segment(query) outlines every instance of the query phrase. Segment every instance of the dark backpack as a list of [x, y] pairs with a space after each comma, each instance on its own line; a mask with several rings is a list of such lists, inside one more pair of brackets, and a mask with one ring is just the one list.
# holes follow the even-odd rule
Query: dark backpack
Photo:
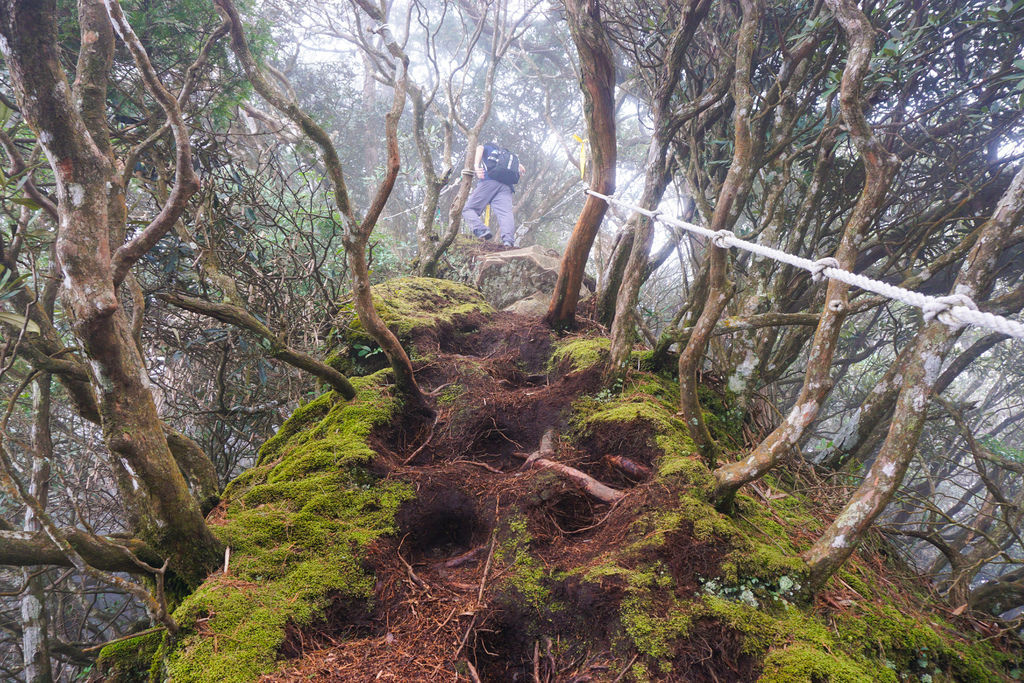
[[484, 159], [485, 177], [513, 187], [520, 179], [519, 167], [520, 163], [517, 155], [502, 147], [493, 146]]

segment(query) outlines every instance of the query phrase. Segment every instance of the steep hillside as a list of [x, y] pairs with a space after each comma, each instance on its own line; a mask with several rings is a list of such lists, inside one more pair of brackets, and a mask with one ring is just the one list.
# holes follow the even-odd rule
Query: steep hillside
[[[239, 681], [265, 680], [524, 681], [1015, 681], [1020, 658], [981, 624], [950, 613], [878, 548], [863, 551], [816, 597], [805, 595], [800, 553], [830, 514], [820, 494], [796, 472], [749, 488], [731, 518], [719, 514], [704, 501], [712, 479], [676, 414], [675, 378], [654, 373], [642, 351], [622, 386], [601, 387], [598, 368], [608, 341], [595, 333], [559, 339], [535, 319], [493, 311], [472, 289], [443, 281], [405, 279], [379, 288], [379, 309], [412, 349], [419, 379], [436, 403], [436, 416], [407, 415], [390, 391], [382, 355], [350, 325], [341, 329], [335, 364], [358, 373], [359, 398], [349, 403], [329, 392], [301, 407], [260, 452], [259, 463], [231, 484], [210, 520], [231, 550], [231, 563], [178, 605], [175, 615], [183, 630], [175, 637], [157, 633], [111, 645], [101, 655], [101, 669], [110, 680]], [[730, 409], [727, 398], [707, 389], [708, 420], [720, 440], [738, 454], [744, 449], [744, 417]]]

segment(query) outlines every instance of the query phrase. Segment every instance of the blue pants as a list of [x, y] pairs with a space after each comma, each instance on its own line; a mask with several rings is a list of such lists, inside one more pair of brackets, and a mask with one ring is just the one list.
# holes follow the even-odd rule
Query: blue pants
[[515, 229], [513, 210], [513, 193], [511, 187], [498, 181], [486, 178], [478, 181], [476, 186], [468, 199], [463, 211], [463, 218], [475, 236], [481, 237], [488, 232], [488, 228], [484, 225], [481, 217], [487, 205], [491, 206], [492, 212], [498, 222], [500, 236], [502, 241], [510, 243], [514, 241]]

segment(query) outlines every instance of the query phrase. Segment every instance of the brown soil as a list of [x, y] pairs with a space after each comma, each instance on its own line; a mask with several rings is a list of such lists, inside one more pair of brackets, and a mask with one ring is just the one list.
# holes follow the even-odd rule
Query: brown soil
[[673, 674], [664, 680], [692, 683], [745, 683], [757, 680], [760, 671], [755, 658], [741, 652], [743, 636], [728, 626], [716, 620], [704, 619], [694, 624], [688, 639], [682, 642], [672, 657]]
[[[402, 479], [417, 488], [417, 498], [399, 509], [397, 535], [377, 541], [367, 559], [378, 581], [370, 604], [334, 602], [323, 620], [305, 628], [290, 627], [280, 653], [292, 665], [262, 681], [470, 681], [475, 673], [481, 681], [614, 681], [630, 666], [633, 656], [617, 616], [625, 580], [615, 577], [585, 583], [568, 570], [601, 562], [603, 556], [628, 544], [631, 524], [652, 505], [669, 505], [671, 493], [662, 484], [632, 476], [609, 464], [608, 456], [625, 456], [643, 466], [653, 466], [658, 456], [649, 424], [600, 425], [575, 446], [556, 438], [553, 459], [574, 467], [627, 494], [616, 506], [604, 505], [550, 471], [521, 469], [525, 458], [537, 448], [546, 429], [565, 435], [570, 406], [579, 395], [599, 389], [598, 370], [576, 373], [546, 371], [555, 335], [537, 320], [505, 312], [489, 317], [470, 315], [438, 330], [415, 332], [419, 362], [416, 369], [421, 388], [436, 400], [434, 417], [403, 415], [370, 439], [379, 456], [372, 467], [379, 476]], [[752, 664], [738, 652], [739, 638], [715, 622], [699, 623], [693, 640], [674, 653], [672, 680], [753, 680]], [[698, 541], [684, 528], [636, 563], [660, 560], [668, 567], [682, 595], [694, 593], [698, 577], [713, 575], [728, 548], [722, 543]], [[508, 519], [526, 518], [532, 558], [559, 579], [541, 580], [549, 598], [538, 607], [509, 583], [511, 559], [499, 551], [510, 538]]]
[[642, 421], [627, 423], [618, 423], [604, 422], [592, 426], [580, 441], [580, 447], [589, 454], [587, 472], [602, 481], [617, 488], [621, 488], [634, 485], [643, 479], [612, 465], [608, 456], [622, 456], [641, 465], [652, 469], [661, 454], [660, 449], [654, 444], [652, 426]]
[[309, 652], [313, 652], [351, 638], [373, 634], [381, 628], [377, 616], [370, 608], [366, 600], [356, 600], [334, 596], [330, 600], [323, 616], [311, 624], [301, 628], [293, 623], [287, 625], [285, 631], [285, 639], [279, 650], [281, 657], [288, 659], [293, 659]]
[[686, 597], [693, 595], [699, 587], [698, 579], [718, 576], [721, 561], [731, 549], [728, 543], [720, 539], [714, 538], [705, 541], [695, 538], [692, 533], [692, 523], [686, 522], [679, 529], [667, 535], [664, 543], [656, 547], [645, 549], [637, 558], [638, 565], [650, 565], [652, 561], [661, 562], [667, 567], [675, 585], [677, 594]]
[[[626, 681], [633, 661], [647, 664], [655, 681], [736, 682], [757, 680], [759, 661], [742, 652], [743, 636], [716, 619], [699, 619], [670, 655], [671, 672], [659, 674], [657, 664], [636, 653], [617, 618], [626, 580], [616, 574], [586, 583], [569, 570], [600, 564], [634, 540], [634, 522], [649, 510], [670, 508], [679, 494], [655, 479], [613, 465], [615, 455], [653, 469], [659, 456], [651, 426], [640, 422], [596, 425], [573, 444], [557, 439], [552, 457], [626, 493], [614, 507], [596, 501], [574, 485], [548, 471], [521, 468], [548, 428], [565, 435], [570, 405], [579, 396], [599, 389], [597, 370], [573, 374], [564, 367], [546, 372], [555, 335], [536, 319], [501, 312], [493, 316], [469, 315], [439, 329], [413, 332], [418, 354], [417, 379], [436, 402], [434, 417], [403, 415], [370, 437], [378, 456], [372, 466], [377, 475], [409, 482], [418, 493], [397, 515], [398, 533], [375, 543], [365, 560], [378, 580], [371, 601], [334, 600], [321, 620], [306, 627], [289, 626], [279, 653], [289, 664], [261, 681]], [[670, 575], [678, 598], [687, 599], [698, 593], [701, 578], [716, 576], [730, 547], [721, 538], [697, 539], [686, 523], [657, 544], [618, 560], [627, 570], [661, 563]], [[511, 536], [508, 521], [525, 517], [531, 558], [546, 571], [538, 583], [546, 594], [540, 602], [510, 583], [512, 559], [501, 553]], [[863, 597], [841, 582], [820, 593], [815, 607], [822, 612], [841, 612]], [[893, 579], [889, 600], [907, 611], [910, 580]], [[793, 481], [791, 489], [820, 491], [822, 481]], [[870, 574], [885, 583], [893, 571], [872, 565]], [[747, 424], [748, 440], [770, 426]], [[848, 566], [858, 572], [865, 562], [857, 555]], [[223, 506], [210, 514], [212, 524], [223, 517]], [[812, 539], [815, 529], [793, 530]], [[801, 478], [800, 468], [790, 468], [793, 477]], [[823, 522], [833, 511], [821, 508]]]

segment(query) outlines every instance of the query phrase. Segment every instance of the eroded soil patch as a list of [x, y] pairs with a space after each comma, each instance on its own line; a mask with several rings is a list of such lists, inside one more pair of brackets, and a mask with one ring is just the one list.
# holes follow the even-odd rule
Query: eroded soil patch
[[[523, 468], [524, 460], [537, 448], [546, 429], [568, 437], [572, 403], [600, 387], [599, 367], [579, 372], [547, 371], [554, 335], [534, 319], [501, 312], [486, 321], [468, 318], [422, 337], [416, 376], [436, 404], [433, 418], [400, 416], [369, 440], [379, 455], [373, 469], [379, 476], [400, 479], [415, 487], [417, 498], [402, 506], [396, 518], [397, 534], [374, 542], [368, 560], [377, 579], [374, 597], [376, 629], [341, 632], [346, 643], [332, 646], [334, 634], [315, 640], [308, 629], [294, 634], [283, 656], [303, 655], [295, 667], [263, 680], [374, 680], [381, 676], [404, 681], [473, 680], [474, 672], [481, 681], [540, 680], [615, 680], [629, 659], [620, 649], [629, 642], [618, 619], [627, 581], [619, 575], [587, 580], [572, 571], [600, 562], [629, 543], [631, 524], [664, 494], [650, 479], [615, 466], [610, 458], [618, 455], [652, 471], [661, 453], [653, 441], [652, 427], [641, 421], [596, 424], [578, 444], [557, 437], [550, 457], [628, 494], [621, 504], [600, 503], [577, 485], [550, 470]], [[729, 548], [696, 540], [689, 526], [668, 534], [663, 545], [635, 558], [637, 563], [664, 562], [681, 594], [694, 594], [698, 577], [712, 574]], [[705, 662], [703, 643], [674, 653], [676, 671], [707, 671], [723, 680], [746, 665], [723, 639], [723, 663]], [[528, 550], [527, 565], [516, 558]], [[512, 519], [523, 525], [513, 534]], [[700, 637], [713, 635], [709, 626]]]
[[759, 672], [756, 659], [742, 652], [743, 635], [717, 620], [703, 618], [694, 624], [687, 639], [680, 642], [672, 659], [673, 674], [665, 680], [693, 683], [744, 683], [757, 680]]

